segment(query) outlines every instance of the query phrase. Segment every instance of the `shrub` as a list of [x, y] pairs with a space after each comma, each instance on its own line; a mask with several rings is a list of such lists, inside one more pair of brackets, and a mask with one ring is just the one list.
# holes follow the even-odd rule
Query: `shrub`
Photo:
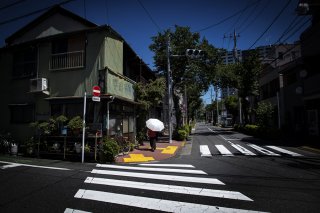
[[74, 117], [68, 122], [68, 126], [71, 130], [80, 129], [83, 127], [83, 121], [81, 117], [80, 116], [76, 116]]
[[259, 130], [259, 126], [250, 124], [246, 124], [248, 125], [245, 125], [244, 130], [245, 133], [250, 135], [254, 135], [254, 136], [258, 135]]
[[100, 157], [101, 155], [100, 161], [105, 162], [114, 162], [115, 160], [116, 155], [119, 153], [120, 149], [120, 148], [116, 141], [113, 139], [104, 138], [103, 140], [101, 153]]
[[177, 130], [179, 131], [175, 131], [173, 135], [174, 135], [175, 140], [182, 141], [186, 139], [187, 138], [187, 134], [186, 130], [182, 129]]

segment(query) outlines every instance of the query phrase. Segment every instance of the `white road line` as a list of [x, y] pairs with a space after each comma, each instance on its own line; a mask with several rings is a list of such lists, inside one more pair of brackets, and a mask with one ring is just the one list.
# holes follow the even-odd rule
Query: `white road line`
[[12, 168], [20, 166], [19, 164], [13, 163], [11, 164], [5, 165], [1, 167], [0, 168], [3, 169]]
[[222, 155], [227, 156], [233, 156], [233, 154], [226, 148], [222, 145], [215, 145], [218, 150]]
[[83, 211], [69, 208], [66, 208], [64, 212], [65, 213], [90, 213], [92, 212]]
[[227, 141], [228, 140], [242, 140], [238, 138], [234, 138], [232, 139], [233, 138], [230, 139], [226, 138], [222, 135], [221, 135], [217, 132], [213, 130], [208, 127], [209, 130], [214, 133], [221, 137], [223, 139]]
[[228, 141], [230, 144], [232, 146], [243, 154], [246, 155], [257, 155], [255, 154], [242, 146], [238, 144], [233, 144], [232, 142]]
[[[48, 169], [59, 170], [72, 170], [70, 169], [65, 168], [53, 167], [42, 166], [36, 165], [24, 164], [18, 163], [14, 163], [10, 162], [0, 161], [0, 163], [10, 164], [15, 166], [11, 166], [12, 167], [23, 166], [27, 167], [42, 168]], [[7, 168], [10, 168], [10, 166], [8, 165], [7, 164]]]
[[271, 156], [280, 156], [280, 155], [270, 151], [266, 149], [253, 144], [249, 144], [247, 145], [258, 151], [264, 154]]
[[200, 212], [224, 212], [228, 213], [231, 212], [237, 212], [241, 213], [248, 212], [246, 213], [253, 212], [257, 212], [255, 211], [245, 210], [239, 209], [222, 207], [218, 206], [212, 206], [199, 204], [183, 202], [167, 200], [151, 198], [138, 196], [126, 195], [113, 193], [105, 192], [91, 190], [79, 189], [77, 193], [76, 193], [74, 197], [77, 198], [92, 200], [111, 203], [142, 208], [162, 211], [169, 212], [181, 212], [179, 213], [187, 212], [191, 212], [195, 213]]
[[128, 181], [124, 180], [108, 179], [91, 177], [87, 177], [85, 183], [105, 185], [122, 187], [140, 189], [156, 191], [174, 193], [202, 196], [221, 198], [232, 199], [238, 200], [253, 201], [253, 200], [239, 192], [232, 191], [218, 190], [209, 189], [203, 188], [189, 187], [173, 185], [162, 184], [148, 183], [144, 182]]
[[98, 167], [107, 168], [121, 169], [130, 170], [137, 170], [148, 171], [165, 172], [178, 173], [195, 174], [208, 174], [203, 171], [201, 170], [196, 170], [178, 169], [160, 168], [148, 168], [140, 167], [124, 166], [112, 165], [100, 164], [95, 165]]
[[301, 156], [303, 155], [293, 152], [290, 151], [279, 147], [273, 146], [265, 146], [267, 147], [283, 153], [293, 156]]
[[137, 165], [143, 166], [158, 167], [174, 167], [189, 168], [194, 168], [194, 166], [189, 164], [155, 164], [151, 163], [149, 164], [139, 164]]
[[201, 156], [203, 156], [207, 157], [212, 156], [212, 155], [207, 145], [200, 145], [200, 150]]
[[132, 177], [150, 179], [164, 180], [175, 181], [184, 182], [201, 183], [210, 184], [225, 185], [225, 184], [217, 179], [213, 178], [192, 177], [184, 176], [165, 175], [157, 174], [140, 173], [132, 172], [117, 171], [105, 170], [101, 170], [93, 169], [91, 173], [97, 174], [110, 175], [123, 176], [128, 177]]

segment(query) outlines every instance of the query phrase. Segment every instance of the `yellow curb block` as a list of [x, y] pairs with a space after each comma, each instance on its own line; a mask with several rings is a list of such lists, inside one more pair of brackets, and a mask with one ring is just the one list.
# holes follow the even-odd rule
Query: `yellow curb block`
[[162, 150], [162, 152], [160, 153], [165, 154], [174, 154], [176, 151], [178, 147], [176, 146], [168, 146], [165, 148], [157, 148], [157, 150]]
[[142, 154], [129, 154], [130, 158], [123, 158], [123, 161], [126, 162], [145, 162], [155, 160], [153, 157], [146, 157]]
[[308, 149], [306, 150], [313, 151], [319, 153], [320, 153], [320, 149], [313, 148], [308, 146], [302, 146], [303, 149]]

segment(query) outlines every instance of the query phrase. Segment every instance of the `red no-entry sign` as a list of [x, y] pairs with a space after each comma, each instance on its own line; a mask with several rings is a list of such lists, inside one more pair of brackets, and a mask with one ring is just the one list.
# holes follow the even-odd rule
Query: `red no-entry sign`
[[101, 91], [99, 86], [94, 86], [93, 89], [93, 95], [92, 100], [95, 101], [100, 102], [100, 95]]
[[101, 92], [100, 89], [100, 87], [98, 86], [94, 86], [93, 89], [93, 96], [99, 97]]

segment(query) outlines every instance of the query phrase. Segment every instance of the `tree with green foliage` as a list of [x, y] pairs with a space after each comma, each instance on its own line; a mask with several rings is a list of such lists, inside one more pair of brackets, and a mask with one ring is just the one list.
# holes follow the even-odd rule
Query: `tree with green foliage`
[[274, 114], [274, 110], [272, 104], [269, 102], [259, 102], [256, 111], [257, 120], [257, 124], [262, 127], [269, 127], [272, 122], [272, 119]]
[[238, 98], [235, 96], [229, 96], [224, 99], [224, 104], [226, 109], [228, 113], [232, 114], [233, 118], [235, 118], [237, 116], [238, 112]]
[[249, 52], [247, 56], [243, 58], [243, 61], [236, 64], [222, 65], [218, 66], [215, 78], [218, 86], [222, 88], [230, 87], [238, 89], [238, 97], [241, 98], [242, 109], [244, 115], [244, 119], [245, 123], [249, 123], [249, 112], [254, 110], [249, 109], [249, 103], [247, 97], [255, 96], [258, 95], [259, 83], [258, 81], [260, 76], [261, 67], [261, 63], [259, 59], [259, 56], [257, 51], [254, 50]]
[[[179, 94], [183, 94], [185, 86], [187, 87], [187, 99], [192, 100], [196, 102], [191, 101], [192, 107], [196, 107], [200, 106], [196, 97], [200, 97], [204, 91], [208, 89], [214, 78], [216, 70], [215, 69], [216, 65], [220, 60], [218, 49], [209, 44], [208, 40], [204, 38], [200, 40], [200, 34], [191, 32], [189, 27], [182, 27], [176, 25], [173, 31], [169, 29], [161, 33], [160, 31], [157, 36], [152, 37], [153, 42], [149, 47], [154, 53], [154, 61], [158, 72], [164, 76], [167, 76], [167, 42], [170, 37], [170, 68], [172, 75], [172, 85], [174, 106], [176, 111], [177, 124], [179, 129], [181, 122], [181, 111], [179, 107]], [[206, 52], [206, 57], [200, 58], [196, 58], [186, 57], [185, 53], [187, 49], [198, 49]], [[190, 108], [194, 110], [196, 108]], [[188, 107], [190, 107], [190, 103]]]
[[135, 95], [136, 93], [136, 98], [140, 105], [140, 106], [137, 111], [138, 117], [138, 122], [137, 120], [138, 128], [138, 132], [142, 130], [145, 125], [145, 122], [150, 109], [159, 106], [162, 102], [164, 98], [166, 87], [165, 79], [162, 77], [160, 77], [154, 80], [151, 80], [147, 83], [140, 82], [134, 85]]

